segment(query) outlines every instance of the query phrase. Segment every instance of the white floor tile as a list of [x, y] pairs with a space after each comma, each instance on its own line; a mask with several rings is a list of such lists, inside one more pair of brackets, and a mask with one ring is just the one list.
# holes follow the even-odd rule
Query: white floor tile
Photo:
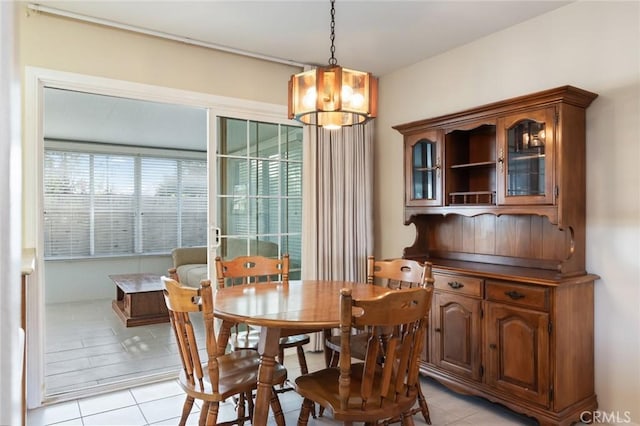
[[[161, 399], [157, 399], [147, 402], [139, 404], [140, 409], [149, 423], [153, 423], [177, 417], [180, 417], [185, 399], [185, 395], [183, 394]], [[195, 404], [194, 405], [191, 411], [199, 411]]]
[[444, 392], [439, 395], [435, 395], [430, 398], [425, 396], [427, 399], [430, 410], [436, 412], [440, 409], [447, 414], [446, 417], [447, 422], [459, 420], [472, 414], [478, 411], [478, 401], [474, 401], [473, 397], [465, 396], [454, 396]]
[[80, 418], [81, 414], [78, 403], [77, 401], [70, 401], [53, 405], [41, 407], [28, 411], [27, 420], [28, 425], [38, 426], [42, 426]]
[[84, 426], [143, 426], [147, 424], [147, 422], [138, 406], [133, 406], [109, 411], [89, 416], [83, 417]]
[[[174, 417], [176, 418], [169, 419], [162, 421], [150, 424], [150, 426], [174, 426], [179, 424], [180, 417]], [[194, 412], [192, 412], [187, 419], [186, 425], [191, 426], [198, 425], [199, 421], [200, 411]], [[195, 405], [193, 410], [195, 411]]]
[[89, 359], [85, 358], [79, 358], [81, 359], [68, 360], [50, 363], [46, 363], [46, 372], [47, 376], [50, 376], [63, 373], [70, 372], [78, 370], [88, 369], [90, 365]]
[[459, 422], [452, 423], [455, 425], [494, 426], [510, 426], [529, 425], [533, 426], [538, 424], [535, 420], [524, 417], [522, 417], [510, 412], [508, 413], [504, 411], [497, 411], [493, 412], [484, 410], [475, 413], [469, 416], [464, 418]]
[[[76, 419], [70, 420], [53, 424], [47, 426], [84, 426], [84, 422], [83, 424], [81, 417]], [[28, 425], [31, 426], [31, 424]]]
[[52, 353], [56, 352], [72, 350], [81, 349], [84, 347], [80, 339], [74, 339], [76, 340], [71, 340], [61, 341], [63, 340], [47, 341], [45, 349], [45, 353]]
[[116, 353], [126, 353], [125, 348], [119, 343], [116, 344], [97, 346], [64, 351], [52, 352], [45, 355], [45, 362], [49, 363], [68, 360], [87, 358], [94, 356]]
[[86, 416], [128, 406], [136, 406], [136, 401], [129, 390], [125, 390], [87, 398], [81, 399], [78, 401], [82, 415], [82, 416]]
[[86, 337], [81, 339], [83, 347], [87, 347], [100, 346], [110, 344], [121, 343], [120, 338], [114, 335], [110, 335], [108, 336], [94, 336]]
[[133, 395], [138, 404], [140, 404], [162, 398], [179, 395], [184, 397], [184, 392], [175, 379], [170, 381], [160, 382], [134, 388], [130, 389]]

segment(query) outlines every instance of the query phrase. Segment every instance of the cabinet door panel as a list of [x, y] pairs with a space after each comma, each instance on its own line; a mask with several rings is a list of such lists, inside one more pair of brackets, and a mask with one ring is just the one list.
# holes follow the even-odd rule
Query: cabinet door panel
[[442, 131], [428, 131], [419, 134], [408, 136], [405, 141], [405, 205], [410, 206], [442, 206]]
[[480, 352], [481, 330], [480, 316], [481, 300], [452, 294], [436, 293], [431, 333], [432, 339], [432, 362], [437, 366], [468, 378], [476, 380], [481, 380], [480, 367]]
[[497, 144], [498, 148], [498, 205], [554, 204], [555, 198], [554, 142], [555, 130], [555, 107], [525, 112], [503, 117], [498, 120]]
[[549, 315], [545, 313], [513, 307], [497, 303], [485, 302], [485, 339], [484, 348], [486, 367], [486, 383], [510, 394], [517, 395], [545, 406], [549, 406], [549, 385], [550, 381], [549, 360], [549, 336], [548, 331]]

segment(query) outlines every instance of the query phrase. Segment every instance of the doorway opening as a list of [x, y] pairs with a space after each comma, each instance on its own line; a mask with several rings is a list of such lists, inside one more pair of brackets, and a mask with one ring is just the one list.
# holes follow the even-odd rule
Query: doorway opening
[[[27, 67], [24, 167], [34, 171], [25, 177], [25, 247], [35, 247], [38, 254], [32, 284], [27, 290], [27, 404], [29, 408], [144, 384], [176, 375], [179, 368], [160, 367], [167, 371], [139, 374], [147, 365], [137, 366], [136, 377], [115, 377], [95, 380], [87, 385], [82, 374], [107, 366], [115, 372], [120, 362], [108, 364], [118, 356], [106, 348], [121, 345], [143, 357], [154, 345], [140, 335], [144, 328], [124, 326], [113, 310], [116, 287], [109, 274], [153, 272], [164, 275], [172, 264], [168, 247], [192, 244], [206, 245], [209, 260], [219, 252], [226, 257], [230, 240], [249, 253], [256, 240], [277, 244], [277, 253], [299, 253], [301, 229], [302, 128], [286, 119], [286, 107], [84, 75]], [[117, 108], [95, 107], [104, 117], [93, 125], [105, 125], [106, 117], [130, 115], [137, 143], [121, 135], [117, 140], [98, 138], [98, 131], [89, 131], [89, 135], [64, 135], [45, 121], [55, 110], [76, 130], [91, 128], [87, 115], [91, 108], [74, 113], [71, 97], [95, 96], [97, 100], [129, 105], [135, 111], [123, 112]], [[77, 172], [77, 161], [89, 164], [89, 182], [72, 202], [46, 204], [45, 163], [51, 163]], [[144, 110], [156, 107], [191, 112], [197, 119], [186, 126], [201, 128], [197, 147], [186, 144], [183, 134], [176, 136], [172, 124], [159, 135], [157, 130], [171, 121], [164, 120], [147, 131], [138, 126], [145, 116]], [[161, 219], [151, 214], [167, 208], [168, 201], [176, 201], [180, 221], [174, 217], [176, 232], [169, 230], [167, 217]], [[158, 347], [169, 343], [169, 323], [147, 325]], [[73, 385], [56, 387], [52, 377], [67, 372], [74, 363], [86, 366], [74, 372]], [[56, 316], [67, 323], [62, 327], [77, 333], [69, 339], [47, 328]], [[80, 219], [72, 209], [64, 214], [53, 207], [68, 207], [75, 202], [89, 206], [89, 214]], [[81, 362], [68, 352], [77, 349], [101, 352], [98, 358]], [[52, 187], [60, 193], [73, 193], [70, 178], [78, 180], [72, 172]], [[83, 315], [88, 313], [119, 322], [117, 332]], [[47, 311], [47, 304], [62, 303], [64, 294], [75, 298], [74, 305]], [[155, 186], [145, 183], [145, 173], [153, 171], [159, 173], [164, 182]], [[195, 196], [184, 189], [206, 187], [206, 215], [202, 216], [202, 191]], [[54, 110], [46, 105], [49, 94], [63, 95]], [[133, 189], [125, 190], [124, 176], [133, 176]], [[193, 165], [205, 155], [206, 173]], [[56, 243], [66, 237], [71, 246], [66, 252]], [[127, 337], [126, 343], [109, 342], [117, 333]], [[56, 215], [66, 229], [46, 223]], [[94, 325], [89, 336], [75, 327]], [[212, 262], [208, 262], [208, 277], [216, 279]], [[166, 177], [167, 170], [176, 169], [176, 180]], [[217, 155], [222, 141], [227, 144], [224, 154]], [[170, 134], [174, 135], [165, 145], [158, 140]], [[246, 227], [231, 226], [242, 217]], [[129, 213], [123, 213], [122, 204], [133, 206]], [[99, 179], [108, 180], [100, 193]], [[123, 239], [117, 229], [129, 229]], [[112, 128], [114, 133], [125, 131], [117, 126]], [[104, 202], [108, 196], [111, 203], [107, 209]], [[77, 338], [84, 333], [81, 346]], [[244, 204], [247, 210], [235, 210]], [[125, 247], [132, 252], [122, 253]]]
[[[45, 318], [44, 371], [45, 398], [55, 398], [67, 394], [136, 380], [172, 377], [180, 369], [180, 362], [168, 321], [152, 324], [124, 321], [117, 307], [115, 276], [165, 275], [171, 265], [171, 250], [178, 247], [205, 246], [207, 242], [208, 181], [207, 170], [208, 110], [203, 108], [44, 87], [43, 131], [44, 143], [43, 178], [44, 314]], [[132, 312], [140, 306], [130, 306]]]

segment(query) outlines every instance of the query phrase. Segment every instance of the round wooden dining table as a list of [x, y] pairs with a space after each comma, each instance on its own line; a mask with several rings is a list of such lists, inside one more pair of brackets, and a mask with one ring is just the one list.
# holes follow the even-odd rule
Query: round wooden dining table
[[219, 336], [219, 347], [224, 348], [228, 340], [231, 327], [237, 323], [260, 327], [260, 335], [258, 350], [261, 356], [253, 421], [253, 425], [262, 426], [267, 425], [275, 360], [278, 350], [280, 337], [290, 335], [319, 331], [324, 329], [338, 327], [340, 322], [340, 289], [350, 288], [354, 299], [372, 298], [390, 292], [389, 288], [355, 282], [322, 280], [303, 280], [284, 283], [261, 283], [223, 288], [217, 290], [214, 303], [214, 316], [222, 320]]

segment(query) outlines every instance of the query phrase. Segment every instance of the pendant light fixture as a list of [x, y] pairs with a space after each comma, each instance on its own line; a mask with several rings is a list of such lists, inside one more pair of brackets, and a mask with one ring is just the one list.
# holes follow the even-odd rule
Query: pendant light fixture
[[329, 129], [337, 129], [341, 127], [364, 123], [377, 116], [377, 104], [378, 80], [369, 73], [343, 68], [337, 64], [335, 56], [335, 0], [331, 0], [331, 43], [329, 65], [325, 67], [320, 67], [291, 76], [288, 86], [288, 111], [289, 117], [305, 124], [319, 126]]

